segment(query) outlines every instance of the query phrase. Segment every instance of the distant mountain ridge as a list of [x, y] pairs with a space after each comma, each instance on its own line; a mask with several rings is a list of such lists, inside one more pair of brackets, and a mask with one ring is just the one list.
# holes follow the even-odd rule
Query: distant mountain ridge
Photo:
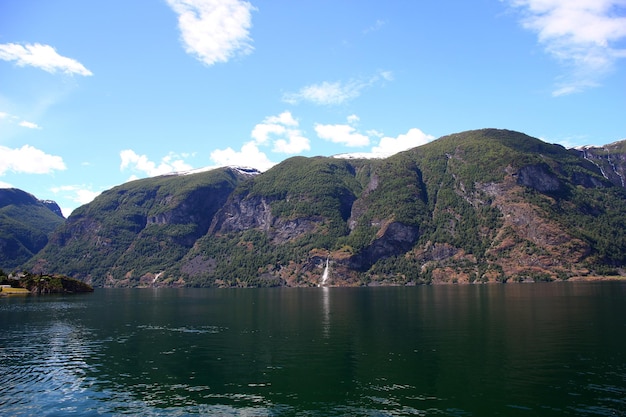
[[48, 241], [48, 234], [65, 221], [59, 206], [56, 202], [49, 200], [40, 200], [31, 194], [15, 188], [0, 189], [0, 266], [9, 269], [17, 267], [27, 261], [44, 247]]
[[260, 174], [229, 167], [185, 175], [155, 177], [126, 183], [104, 192], [92, 202], [75, 210], [51, 235], [47, 245], [23, 266], [36, 273], [63, 273], [96, 286], [318, 286], [328, 259], [330, 285], [407, 285], [428, 283], [530, 281], [564, 279], [579, 275], [620, 273], [626, 262], [626, 191], [622, 181], [626, 168], [626, 141], [605, 146], [567, 149], [509, 130], [483, 129], [445, 136], [425, 145], [382, 159], [319, 157], [293, 157]]
[[612, 143], [601, 147], [593, 146], [586, 146], [577, 148], [583, 158], [591, 162], [597, 166], [603, 176], [615, 184], [626, 188], [626, 166], [625, 162], [626, 154], [626, 140]]

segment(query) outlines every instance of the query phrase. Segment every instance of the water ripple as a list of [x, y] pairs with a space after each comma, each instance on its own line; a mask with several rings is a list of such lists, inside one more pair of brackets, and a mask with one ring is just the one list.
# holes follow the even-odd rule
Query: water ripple
[[210, 334], [214, 334], [219, 333], [227, 329], [221, 328], [217, 326], [213, 326], [189, 327], [185, 326], [179, 327], [171, 327], [151, 325], [141, 325], [136, 327], [139, 329], [146, 330], [158, 330], [162, 331], [183, 333]]
[[[196, 415], [227, 416], [276, 416], [337, 417], [531, 415], [616, 416], [626, 412], [626, 364], [623, 348], [626, 338], [619, 334], [626, 311], [621, 300], [608, 310], [605, 297], [591, 305], [580, 299], [555, 309], [553, 301], [528, 309], [528, 296], [516, 304], [514, 299], [488, 298], [489, 303], [481, 304], [477, 292], [492, 288], [436, 288], [437, 294], [452, 296], [457, 291], [474, 291], [471, 298], [432, 299], [435, 289], [368, 291], [326, 291], [327, 300], [315, 299], [315, 292], [286, 291], [276, 292], [234, 291], [214, 292], [193, 292], [193, 300], [177, 298], [190, 292], [170, 293], [134, 292], [130, 302], [119, 304], [120, 292], [88, 302], [57, 298], [33, 298], [0, 302], [0, 414], [10, 416], [114, 416], [129, 415], [178, 417]], [[196, 293], [216, 297], [210, 303]], [[259, 294], [269, 295], [265, 304]], [[376, 298], [398, 295], [406, 298]], [[492, 302], [503, 304], [495, 310]], [[523, 292], [527, 287], [512, 287]]]

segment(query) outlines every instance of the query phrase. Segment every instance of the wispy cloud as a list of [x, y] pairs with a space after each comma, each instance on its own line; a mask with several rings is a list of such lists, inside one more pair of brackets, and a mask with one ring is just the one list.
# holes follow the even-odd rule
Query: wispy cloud
[[552, 95], [557, 96], [580, 92], [588, 88], [598, 86], [601, 78], [611, 71], [618, 59], [626, 57], [626, 49], [620, 49], [616, 44], [626, 38], [626, 18], [625, 14], [626, 0], [507, 0], [515, 7], [522, 11], [522, 23], [523, 27], [536, 33], [539, 41], [545, 48], [546, 52], [558, 60], [569, 70], [559, 81]]
[[85, 76], [94, 75], [79, 62], [74, 59], [59, 55], [55, 49], [49, 45], [43, 45], [38, 43], [32, 44], [25, 44], [9, 43], [7, 44], [0, 44], [0, 59], [7, 61], [15, 61], [18, 66], [32, 66], [51, 73], [61, 72], [70, 75], [75, 74]]
[[364, 78], [355, 78], [345, 82], [338, 81], [334, 82], [323, 81], [322, 83], [309, 85], [302, 88], [297, 93], [286, 93], [283, 97], [283, 101], [292, 104], [296, 104], [302, 101], [307, 101], [319, 105], [339, 105], [359, 97], [363, 90], [376, 84], [392, 80], [394, 75], [389, 71], [381, 71], [372, 76]]
[[50, 155], [41, 150], [29, 145], [25, 145], [20, 148], [14, 149], [3, 146], [0, 146], [0, 175], [4, 175], [8, 170], [16, 173], [37, 174], [48, 174], [57, 171], [61, 171], [66, 169], [66, 165], [60, 156]]
[[377, 19], [375, 23], [370, 26], [363, 31], [364, 34], [369, 34], [369, 33], [378, 31], [384, 26], [388, 23], [384, 20]]
[[17, 121], [21, 119], [18, 116], [4, 112], [0, 112], [0, 120], [10, 124], [16, 123], [20, 126], [29, 129], [40, 129], [42, 128], [36, 123], [25, 120]]
[[253, 51], [252, 40], [249, 34], [251, 26], [251, 12], [255, 9], [249, 2], [237, 0], [166, 0], [174, 12], [178, 14], [178, 23], [182, 41], [186, 52], [193, 55], [202, 62], [208, 65], [226, 62], [235, 56], [248, 54]]
[[24, 120], [19, 123], [19, 127], [20, 126], [31, 129], [40, 129], [42, 128], [35, 123], [27, 121]]
[[131, 149], [127, 149], [120, 152], [121, 163], [120, 168], [121, 171], [130, 170], [143, 176], [154, 176], [166, 174], [174, 172], [178, 172], [191, 170], [193, 167], [185, 162], [181, 156], [171, 153], [162, 158], [160, 162], [157, 163], [152, 161], [145, 155], [140, 155]]
[[315, 130], [318, 136], [322, 139], [336, 143], [342, 144], [349, 147], [357, 147], [368, 146], [370, 142], [369, 137], [358, 132], [354, 126], [359, 120], [358, 116], [354, 115], [351, 115], [347, 117], [348, 124], [315, 124]]
[[40, 126], [33, 122], [25, 120], [18, 121], [21, 117], [4, 112], [0, 112], [0, 121], [4, 121], [6, 123], [12, 124], [17, 123], [19, 126], [31, 129], [42, 129]]

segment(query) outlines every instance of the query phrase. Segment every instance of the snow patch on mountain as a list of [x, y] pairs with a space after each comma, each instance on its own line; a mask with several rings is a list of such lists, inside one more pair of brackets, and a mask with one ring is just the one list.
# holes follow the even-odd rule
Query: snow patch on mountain
[[214, 166], [205, 167], [186, 171], [180, 171], [168, 173], [162, 176], [178, 176], [191, 175], [199, 173], [211, 171], [216, 169], [225, 168], [229, 168], [238, 172], [243, 175], [255, 176], [262, 173], [255, 168], [243, 166], [220, 166], [218, 167]]

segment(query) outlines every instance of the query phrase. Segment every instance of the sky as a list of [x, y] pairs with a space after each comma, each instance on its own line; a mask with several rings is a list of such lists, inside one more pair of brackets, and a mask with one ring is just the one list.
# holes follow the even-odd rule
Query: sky
[[370, 156], [387, 156], [452, 133], [481, 128], [513, 129], [562, 146], [602, 145], [626, 139], [626, 0], [448, 0], [426, 1], [394, 0], [288, 0], [0, 0], [0, 187], [14, 187], [59, 204], [65, 216], [106, 190], [131, 180], [169, 173], [229, 165], [251, 166], [263, 171], [290, 157], [357, 153]]

